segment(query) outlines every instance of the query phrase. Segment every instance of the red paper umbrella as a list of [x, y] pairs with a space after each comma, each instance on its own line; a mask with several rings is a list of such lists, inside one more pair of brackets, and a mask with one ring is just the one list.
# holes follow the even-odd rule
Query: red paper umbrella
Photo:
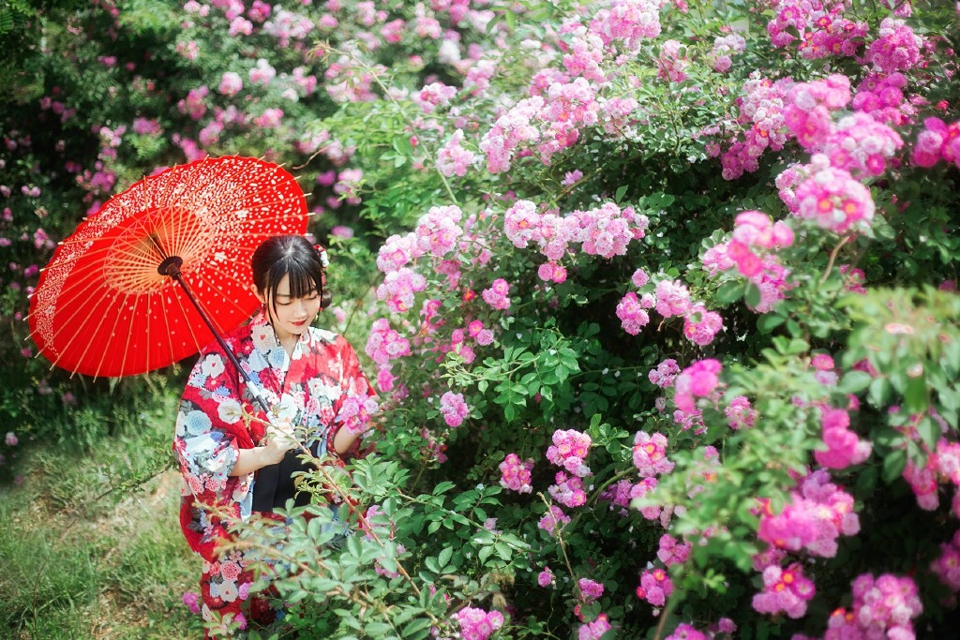
[[100, 211], [83, 222], [56, 250], [31, 299], [29, 319], [31, 335], [41, 353], [57, 367], [97, 377], [134, 375], [163, 367], [198, 352], [206, 344], [245, 321], [260, 303], [251, 291], [250, 256], [265, 238], [280, 234], [305, 234], [308, 216], [304, 194], [292, 175], [275, 164], [251, 158], [224, 157], [197, 161], [145, 178], [109, 200]]

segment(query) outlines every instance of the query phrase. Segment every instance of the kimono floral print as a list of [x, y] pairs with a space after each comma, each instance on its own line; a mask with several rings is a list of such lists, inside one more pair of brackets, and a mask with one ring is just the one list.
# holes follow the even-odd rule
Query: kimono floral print
[[[179, 410], [174, 445], [184, 480], [180, 519], [182, 530], [191, 548], [204, 559], [201, 582], [202, 610], [204, 619], [245, 627], [249, 616], [259, 622], [269, 622], [274, 615], [264, 600], [248, 594], [254, 578], [250, 565], [254, 559], [236, 551], [221, 556], [216, 545], [233, 537], [229, 520], [251, 517], [255, 474], [231, 475], [241, 450], [255, 447], [262, 442], [266, 427], [260, 422], [243, 420], [244, 411], [264, 420], [235, 369], [216, 343], [203, 352], [190, 375]], [[341, 335], [310, 327], [301, 334], [289, 357], [267, 319], [261, 312], [248, 324], [226, 335], [224, 339], [268, 405], [274, 408], [273, 423], [290, 420], [303, 444], [311, 448], [326, 435], [330, 443], [341, 424], [336, 418], [344, 401], [351, 396], [365, 398], [375, 393], [361, 371], [355, 351]]]

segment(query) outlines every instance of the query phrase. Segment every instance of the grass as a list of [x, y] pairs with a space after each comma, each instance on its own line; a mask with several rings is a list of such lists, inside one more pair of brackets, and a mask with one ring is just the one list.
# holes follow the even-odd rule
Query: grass
[[199, 616], [192, 615], [180, 600], [184, 591], [195, 591], [201, 563], [188, 549], [179, 529], [178, 516], [180, 480], [170, 450], [176, 402], [172, 392], [163, 392], [151, 411], [141, 412], [116, 436], [104, 436], [81, 452], [62, 447], [37, 445], [20, 453], [17, 472], [25, 478], [22, 486], [0, 486], [0, 637], [18, 640], [97, 639], [111, 640], [199, 638], [203, 634]]

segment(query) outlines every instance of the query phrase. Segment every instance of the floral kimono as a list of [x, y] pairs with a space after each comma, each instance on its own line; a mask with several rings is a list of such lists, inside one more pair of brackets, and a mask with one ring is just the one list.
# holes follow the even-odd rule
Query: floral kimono
[[[181, 527], [189, 546], [203, 558], [201, 585], [203, 619], [246, 624], [241, 609], [255, 576], [248, 568], [252, 560], [235, 551], [223, 556], [217, 550], [218, 543], [234, 538], [228, 522], [232, 519], [247, 520], [250, 516], [257, 473], [240, 476], [230, 476], [240, 450], [258, 446], [266, 431], [263, 423], [244, 419], [243, 413], [266, 419], [244, 382], [217, 342], [203, 350], [191, 373], [180, 404], [173, 447], [184, 479], [180, 517]], [[363, 397], [375, 394], [361, 370], [355, 351], [342, 336], [312, 327], [303, 333], [289, 358], [265, 316], [260, 312], [248, 323], [223, 337], [272, 412], [272, 421], [288, 419], [298, 434], [307, 433], [304, 444], [315, 452], [318, 442], [332, 442], [340, 423], [336, 419], [344, 399], [353, 395]], [[273, 616], [263, 599], [253, 600], [243, 607], [259, 621]]]

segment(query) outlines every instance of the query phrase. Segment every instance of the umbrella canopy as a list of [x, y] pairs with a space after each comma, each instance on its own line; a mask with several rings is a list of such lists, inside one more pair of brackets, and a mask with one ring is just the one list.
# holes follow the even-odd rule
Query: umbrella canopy
[[58, 246], [49, 265], [42, 273], [30, 303], [29, 323], [31, 335], [40, 353], [58, 367], [99, 378], [133, 375], [161, 368], [189, 356], [248, 318], [260, 303], [251, 290], [250, 257], [267, 236], [306, 233], [308, 215], [304, 193], [292, 175], [275, 164], [251, 158], [230, 156], [202, 159], [143, 179], [114, 197]]

